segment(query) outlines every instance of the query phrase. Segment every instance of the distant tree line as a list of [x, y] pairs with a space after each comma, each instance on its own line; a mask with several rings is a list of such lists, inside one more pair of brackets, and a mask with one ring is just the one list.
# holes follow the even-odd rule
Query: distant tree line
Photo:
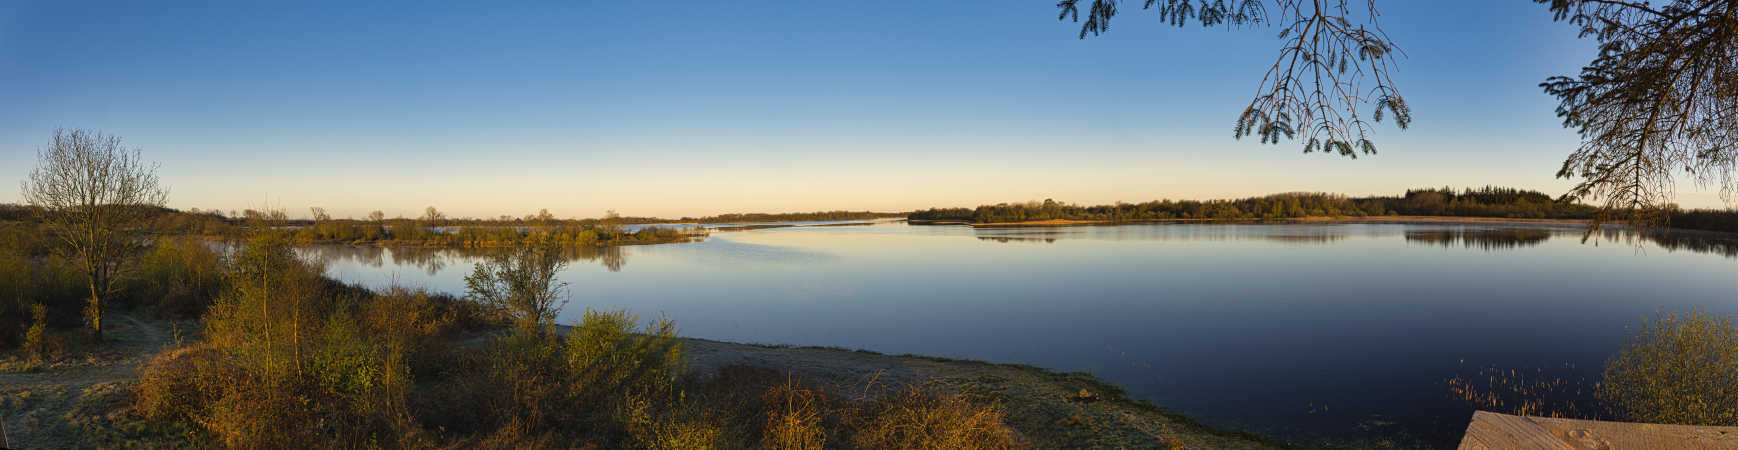
[[[1052, 200], [986, 205], [973, 208], [932, 208], [908, 214], [910, 220], [931, 222], [1010, 223], [1052, 220], [1077, 220], [1123, 222], [1179, 220], [1257, 220], [1314, 217], [1354, 217], [1402, 215], [1557, 219], [1590, 219], [1599, 209], [1592, 205], [1557, 200], [1542, 192], [1502, 187], [1488, 186], [1458, 190], [1446, 187], [1408, 190], [1403, 196], [1350, 197], [1325, 193], [1288, 193], [1229, 200], [1163, 200], [1138, 203], [1086, 206], [1063, 203]], [[1680, 228], [1738, 232], [1738, 212], [1727, 210], [1685, 210], [1673, 209], [1670, 226]]]
[[521, 226], [478, 225], [466, 226], [455, 225], [435, 226], [433, 222], [417, 219], [393, 219], [374, 222], [347, 220], [320, 221], [300, 228], [293, 237], [295, 241], [359, 244], [434, 246], [449, 247], [503, 247], [550, 243], [566, 246], [606, 246], [685, 242], [693, 237], [691, 232], [677, 229], [651, 227], [632, 230], [609, 224], [597, 225], [585, 225], [570, 223], [557, 223]]
[[894, 212], [849, 211], [838, 210], [828, 211], [793, 213], [733, 213], [697, 218], [685, 217], [680, 221], [687, 222], [712, 223], [788, 222], [795, 221], [825, 221], [864, 220], [905, 217], [906, 213]]
[[[610, 210], [601, 218], [558, 219], [546, 209], [520, 217], [504, 215], [493, 218], [454, 218], [430, 206], [417, 218], [389, 218], [381, 211], [373, 211], [363, 219], [335, 219], [322, 207], [312, 207], [307, 219], [290, 218], [284, 211], [247, 209], [239, 211], [189, 209], [185, 211], [161, 207], [150, 207], [151, 230], [164, 234], [216, 237], [235, 237], [244, 235], [251, 224], [297, 228], [291, 239], [302, 242], [459, 247], [502, 247], [549, 240], [573, 246], [604, 246], [684, 242], [692, 236], [687, 232], [665, 228], [623, 229], [625, 225], [659, 224], [680, 222], [707, 223], [857, 220], [904, 217], [904, 212], [832, 211], [796, 213], [735, 213], [693, 218], [623, 217]], [[0, 204], [0, 222], [31, 223], [41, 216], [36, 208], [28, 205]]]

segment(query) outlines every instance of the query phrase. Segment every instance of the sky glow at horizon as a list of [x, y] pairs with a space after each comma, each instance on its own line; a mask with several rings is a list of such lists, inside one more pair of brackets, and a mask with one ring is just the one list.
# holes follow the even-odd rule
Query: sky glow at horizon
[[[375, 211], [414, 217], [430, 204], [453, 216], [521, 216], [544, 207], [561, 217], [597, 217], [610, 208], [625, 215], [669, 217], [846, 209], [895, 211], [1052, 198], [1078, 204], [1241, 197], [1294, 190], [1391, 196], [1412, 187], [1503, 185], [1561, 194], [1573, 183], [1552, 176], [1579, 139], [1554, 116], [1555, 103], [1535, 86], [1548, 76], [1573, 73], [1594, 54], [1593, 46], [1534, 2], [1490, 0], [1477, 4], [1383, 0], [1383, 25], [1406, 53], [1396, 80], [1416, 112], [1412, 130], [1377, 124], [1378, 154], [1353, 159], [1302, 152], [1295, 141], [1272, 146], [1230, 137], [1234, 120], [1279, 48], [1271, 30], [1162, 26], [1155, 15], [1128, 6], [1105, 36], [1079, 40], [1077, 23], [1057, 22], [1053, 2], [691, 2], [527, 3], [434, 9], [406, 1], [357, 6], [334, 1], [288, 5], [17, 2], [0, 5], [0, 158], [0, 181], [24, 179], [55, 127], [90, 128], [118, 135], [158, 164], [173, 207], [210, 209], [283, 208], [296, 217], [319, 205], [341, 218]], [[1724, 207], [1716, 193], [1680, 180], [1678, 202], [1690, 207]], [[0, 202], [21, 201], [15, 181]]]

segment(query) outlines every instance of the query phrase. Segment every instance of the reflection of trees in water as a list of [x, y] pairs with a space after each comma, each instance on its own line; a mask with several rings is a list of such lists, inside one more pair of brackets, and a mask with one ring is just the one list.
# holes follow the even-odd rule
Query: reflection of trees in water
[[977, 236], [977, 240], [990, 241], [1001, 243], [1021, 242], [1028, 243], [1053, 243], [1058, 239], [1054, 237], [1033, 237], [1011, 236]]
[[1669, 251], [1690, 251], [1696, 253], [1706, 253], [1717, 254], [1729, 258], [1738, 258], [1738, 237], [1698, 231], [1675, 231], [1641, 233], [1617, 229], [1606, 229], [1601, 231], [1600, 237], [1607, 241], [1633, 243], [1638, 240], [1650, 242]]
[[1404, 233], [1406, 242], [1440, 246], [1447, 248], [1458, 244], [1468, 248], [1478, 248], [1488, 251], [1537, 246], [1550, 239], [1552, 234], [1550, 230], [1540, 229], [1457, 229], [1435, 230], [1409, 230]]
[[1052, 229], [1025, 231], [979, 230], [976, 238], [983, 241], [1003, 243], [1053, 243], [1060, 239], [1165, 240], [1209, 241], [1263, 240], [1287, 244], [1325, 244], [1339, 241], [1349, 237], [1344, 230], [1323, 228], [1319, 229], [1287, 229], [1273, 230], [1258, 228], [1232, 228], [1222, 227], [1206, 228], [1183, 226], [1176, 228], [1109, 227], [1085, 227], [1066, 229]]
[[394, 266], [412, 266], [423, 269], [430, 276], [434, 276], [449, 265], [447, 249], [407, 247], [398, 247], [389, 250]]
[[981, 229], [976, 230], [976, 238], [982, 241], [1005, 243], [1054, 243], [1057, 239], [1067, 236], [1066, 231], [1052, 228], [1041, 228], [1039, 229], [995, 229], [991, 230]]
[[[474, 260], [488, 256], [503, 249], [479, 248], [382, 247], [334, 245], [316, 245], [303, 247], [300, 252], [305, 260], [322, 265], [337, 261], [354, 261], [360, 264], [373, 267], [382, 267], [388, 258], [394, 266], [406, 266], [419, 268], [432, 276], [462, 260]], [[599, 262], [610, 271], [618, 272], [626, 265], [626, 251], [619, 246], [597, 247], [568, 247], [563, 249], [562, 256], [570, 262], [583, 260]]]
[[1297, 244], [1323, 244], [1336, 242], [1345, 239], [1346, 235], [1342, 233], [1323, 232], [1319, 233], [1297, 234], [1275, 234], [1262, 236], [1263, 239], [1277, 242]]
[[586, 247], [574, 248], [570, 261], [582, 259], [599, 261], [607, 269], [612, 272], [619, 272], [626, 263], [626, 251], [620, 246], [610, 246], [606, 247]]
[[359, 264], [372, 267], [380, 267], [384, 265], [384, 249], [377, 247], [364, 247], [329, 245], [319, 245], [301, 247], [297, 249], [300, 257], [307, 262], [323, 266], [327, 266], [336, 261], [353, 261]]

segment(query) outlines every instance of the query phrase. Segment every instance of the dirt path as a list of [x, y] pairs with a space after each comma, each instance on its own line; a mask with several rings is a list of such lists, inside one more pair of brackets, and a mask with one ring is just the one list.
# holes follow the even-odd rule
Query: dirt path
[[151, 356], [173, 342], [172, 326], [169, 322], [140, 318], [125, 312], [110, 312], [104, 332], [109, 342], [97, 348], [73, 351], [61, 359], [42, 365], [30, 365], [15, 353], [0, 361], [0, 416], [11, 444], [14, 448], [71, 448], [103, 445], [99, 436], [89, 436], [82, 428], [82, 422], [101, 418], [123, 409], [130, 401], [126, 387], [137, 381], [141, 369]]

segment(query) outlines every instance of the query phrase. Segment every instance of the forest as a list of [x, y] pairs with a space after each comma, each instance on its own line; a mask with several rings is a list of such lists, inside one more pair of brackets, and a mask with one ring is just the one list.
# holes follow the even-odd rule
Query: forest
[[[1457, 190], [1449, 187], [1412, 189], [1399, 196], [1350, 197], [1338, 194], [1298, 192], [1228, 200], [1162, 200], [1138, 203], [1086, 206], [1058, 202], [1051, 200], [985, 205], [974, 208], [933, 208], [912, 212], [907, 218], [916, 223], [956, 222], [975, 223], [1010, 223], [1055, 220], [1130, 222], [1209, 219], [1214, 220], [1263, 220], [1317, 217], [1434, 216], [1534, 219], [1592, 219], [1600, 212], [1596, 206], [1558, 200], [1543, 192], [1503, 187], [1488, 186]], [[1738, 232], [1738, 211], [1667, 208], [1667, 225], [1674, 228]]]

